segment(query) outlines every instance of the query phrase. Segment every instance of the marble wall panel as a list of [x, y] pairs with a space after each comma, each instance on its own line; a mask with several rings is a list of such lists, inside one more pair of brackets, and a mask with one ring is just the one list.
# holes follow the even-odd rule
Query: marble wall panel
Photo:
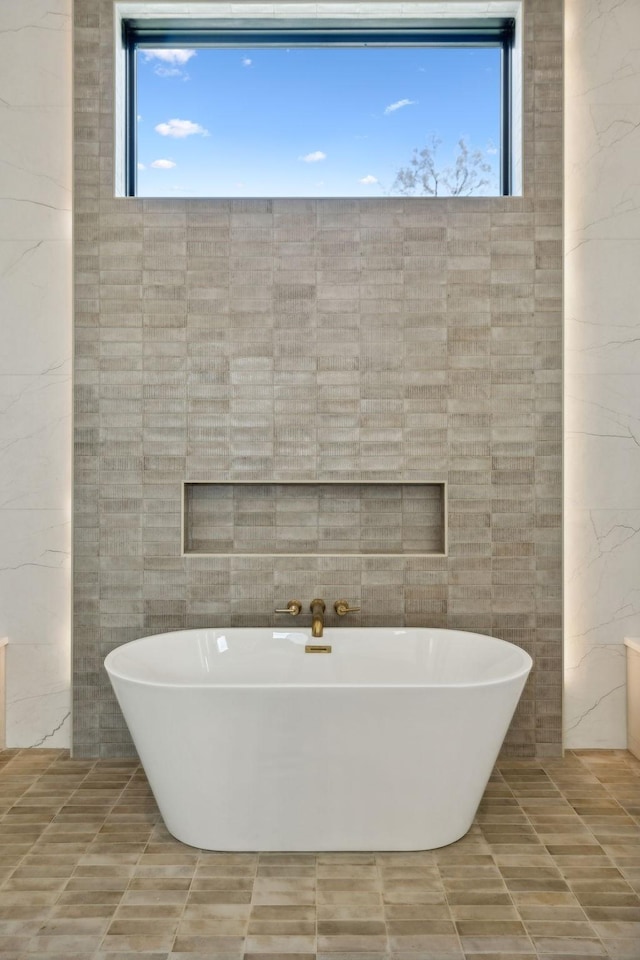
[[71, 0], [32, 0], [28, 3], [3, 3], [0, 8], [0, 334], [0, 635], [7, 635], [7, 746], [68, 746], [70, 723], [70, 669], [71, 329]]
[[566, 0], [566, 170], [565, 493], [566, 526], [565, 547], [566, 647], [565, 746], [625, 748], [626, 744], [624, 635], [637, 635], [640, 625], [640, 320], [638, 313], [638, 265], [640, 261], [640, 185], [637, 173], [640, 153], [640, 51], [635, 39], [640, 31], [640, 5], [634, 0]]

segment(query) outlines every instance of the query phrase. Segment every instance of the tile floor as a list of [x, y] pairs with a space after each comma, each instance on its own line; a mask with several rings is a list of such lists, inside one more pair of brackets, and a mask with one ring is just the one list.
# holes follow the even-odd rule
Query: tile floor
[[222, 854], [200, 851], [177, 842], [165, 831], [140, 767], [133, 761], [73, 761], [61, 750], [0, 751], [0, 959], [128, 960], [142, 955], [148, 960], [277, 960], [452, 960], [583, 960], [594, 957], [628, 960], [640, 959], [640, 762], [623, 751], [568, 753], [563, 760], [509, 760], [498, 764], [471, 832], [459, 842], [436, 851], [401, 854]]

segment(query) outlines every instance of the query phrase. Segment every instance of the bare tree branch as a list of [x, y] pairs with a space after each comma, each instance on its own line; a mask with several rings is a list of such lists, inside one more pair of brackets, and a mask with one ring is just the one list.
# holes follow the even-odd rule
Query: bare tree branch
[[391, 193], [398, 193], [405, 196], [467, 196], [477, 194], [492, 183], [488, 176], [492, 173], [491, 165], [485, 161], [480, 150], [470, 151], [463, 137], [458, 142], [458, 151], [454, 165], [439, 169], [437, 165], [437, 151], [442, 142], [432, 134], [423, 149], [414, 148], [413, 153], [408, 165], [399, 169], [391, 189]]

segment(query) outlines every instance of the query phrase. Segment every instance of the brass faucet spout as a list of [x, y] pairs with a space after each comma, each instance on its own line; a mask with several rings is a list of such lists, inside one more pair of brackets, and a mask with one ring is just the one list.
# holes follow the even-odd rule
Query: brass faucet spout
[[311, 601], [310, 608], [312, 615], [312, 638], [320, 638], [323, 636], [324, 614], [326, 607], [325, 603], [321, 598], [317, 598]]

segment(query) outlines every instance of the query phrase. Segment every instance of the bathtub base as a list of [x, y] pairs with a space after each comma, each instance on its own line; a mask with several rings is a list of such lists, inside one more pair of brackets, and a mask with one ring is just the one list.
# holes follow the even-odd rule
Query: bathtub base
[[[169, 713], [155, 710], [153, 695], [145, 702], [145, 689], [120, 690], [119, 697], [146, 772], [167, 828], [178, 840], [198, 848], [223, 851], [403, 851], [432, 849], [453, 843], [469, 830], [519, 696], [521, 681], [497, 700], [495, 688], [477, 688], [458, 691], [430, 689], [348, 689], [218, 690], [214, 699], [207, 690], [172, 691], [173, 706]], [[180, 716], [190, 716], [190, 729], [181, 729]], [[146, 727], [153, 736], [139, 733]]]

